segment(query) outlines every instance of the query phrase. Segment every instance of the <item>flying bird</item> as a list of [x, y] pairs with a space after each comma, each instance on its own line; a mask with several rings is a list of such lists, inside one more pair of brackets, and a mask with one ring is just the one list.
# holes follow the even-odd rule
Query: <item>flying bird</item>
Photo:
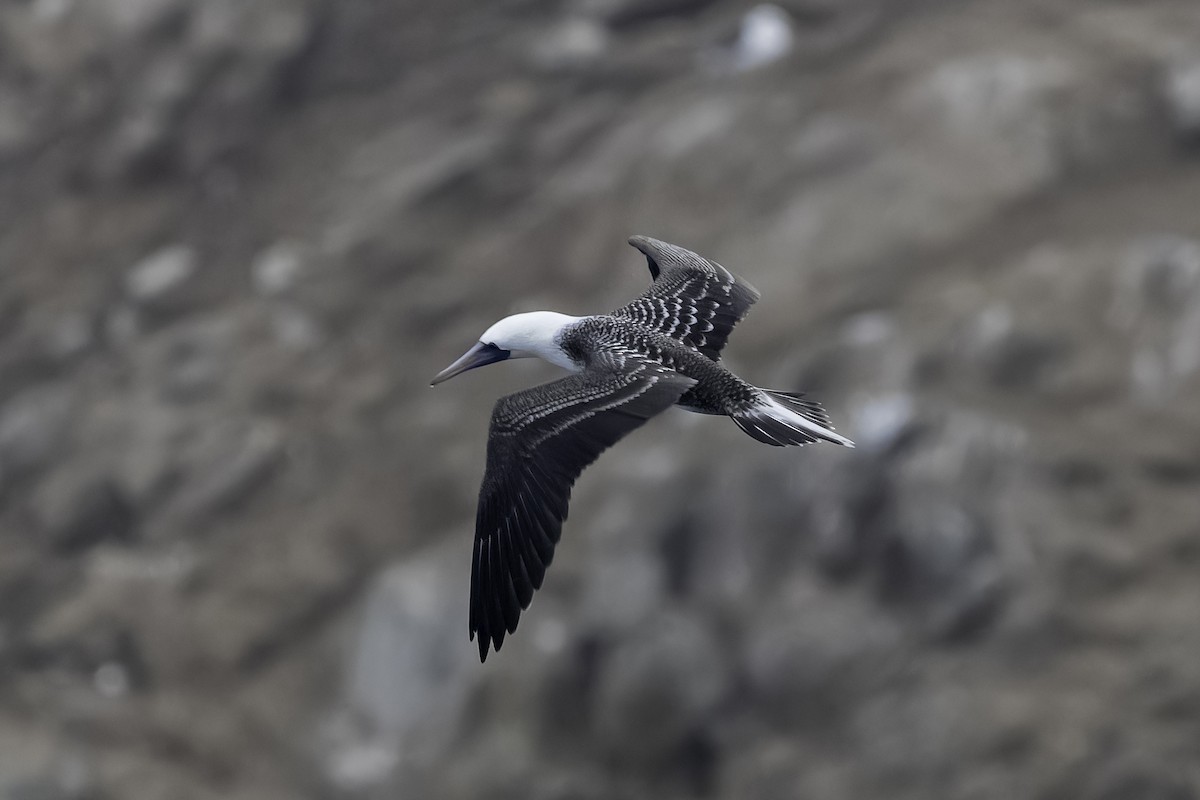
[[648, 290], [629, 304], [607, 314], [576, 317], [547, 310], [510, 315], [491, 326], [465, 354], [432, 379], [431, 386], [478, 367], [508, 359], [538, 357], [572, 372], [570, 376], [500, 398], [493, 411], [488, 437], [486, 467], [478, 503], [470, 591], [469, 629], [484, 662], [492, 645], [498, 651], [541, 586], [567, 515], [571, 488], [582, 471], [606, 449], [652, 417], [675, 405], [696, 413], [729, 416], [740, 429], [759, 441], [776, 447], [825, 441], [853, 448], [853, 442], [835, 432], [823, 407], [799, 394], [763, 389], [744, 381], [722, 365], [719, 358], [731, 331], [760, 297], [758, 290], [720, 265], [683, 248], [641, 235], [628, 241], [645, 255], [653, 281]]

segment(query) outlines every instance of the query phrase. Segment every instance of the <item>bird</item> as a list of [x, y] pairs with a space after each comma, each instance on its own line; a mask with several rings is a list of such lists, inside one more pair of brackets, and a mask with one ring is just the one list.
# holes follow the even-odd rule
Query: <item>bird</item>
[[576, 316], [550, 311], [523, 312], [501, 319], [484, 332], [475, 345], [431, 380], [433, 386], [472, 369], [506, 360], [537, 357], [570, 371], [568, 376], [499, 398], [494, 407], [488, 433], [485, 469], [478, 500], [470, 582], [469, 635], [478, 645], [481, 663], [493, 646], [497, 653], [542, 584], [559, 540], [574, 482], [601, 453], [654, 416], [674, 406], [702, 414], [727, 416], [752, 438], [772, 446], [803, 445], [822, 441], [853, 448], [853, 441], [837, 433], [821, 405], [801, 394], [759, 388], [733, 374], [720, 360], [729, 335], [761, 295], [753, 286], [717, 263], [677, 245], [639, 235], [627, 241], [645, 256], [652, 279], [650, 287], [630, 303], [607, 314]]

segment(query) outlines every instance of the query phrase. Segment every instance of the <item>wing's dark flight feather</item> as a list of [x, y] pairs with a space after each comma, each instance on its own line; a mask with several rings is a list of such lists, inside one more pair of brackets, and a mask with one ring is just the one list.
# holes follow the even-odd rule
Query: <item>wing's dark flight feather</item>
[[506, 526], [504, 535], [505, 539], [505, 547], [509, 554], [509, 568], [517, 598], [518, 604], [522, 609], [528, 607], [535, 588], [525, 566], [525, 559], [520, 535], [514, 535], [511, 526]]
[[494, 632], [496, 648], [501, 646], [506, 633], [506, 628], [504, 624], [503, 605], [504, 599], [501, 589], [495, 555], [497, 537], [492, 536], [485, 543], [487, 571], [487, 595], [494, 599], [488, 604], [486, 612], [490, 629]]
[[717, 360], [733, 328], [744, 316], [760, 296], [755, 288], [720, 265], [683, 248], [643, 236], [634, 236], [628, 242], [645, 254], [653, 280], [651, 287], [642, 295], [627, 305], [614, 311], [613, 315], [631, 320], [689, 344], [711, 359]]
[[517, 573], [514, 569], [507, 552], [508, 546], [506, 540], [511, 540], [511, 520], [507, 520], [503, 534], [494, 537], [494, 545], [497, 551], [501, 556], [493, 566], [493, 573], [499, 585], [499, 595], [501, 599], [505, 627], [510, 631], [515, 629], [522, 609], [514, 584]]
[[500, 650], [506, 634], [515, 630], [521, 613], [543, 581], [567, 514], [571, 489], [582, 470], [619, 439], [673, 404], [696, 382], [634, 354], [624, 354], [623, 362], [587, 371], [499, 399], [493, 414], [488, 446], [487, 465], [478, 507], [471, 583], [469, 625], [472, 638], [477, 637], [482, 661], [491, 647]]

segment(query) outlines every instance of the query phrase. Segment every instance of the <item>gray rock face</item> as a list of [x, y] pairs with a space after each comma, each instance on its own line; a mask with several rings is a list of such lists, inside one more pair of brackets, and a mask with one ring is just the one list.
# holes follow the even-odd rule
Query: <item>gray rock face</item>
[[458, 582], [451, 580], [462, 548], [442, 547], [407, 560], [380, 576], [367, 598], [348, 665], [344, 717], [330, 729], [330, 754], [325, 767], [334, 783], [350, 790], [368, 789], [394, 778], [403, 781], [405, 774], [428, 762], [452, 741], [453, 732], [480, 674], [469, 662], [454, 656], [468, 605]]
[[61, 470], [42, 483], [34, 497], [33, 513], [41, 529], [49, 539], [55, 549], [69, 552], [105, 541], [130, 543], [136, 534], [136, 512], [130, 501], [110, 478], [85, 472], [80, 475]]
[[698, 621], [683, 615], [666, 613], [648, 621], [610, 653], [596, 694], [594, 712], [601, 744], [621, 759], [636, 762], [655, 762], [676, 754], [685, 743], [688, 737], [702, 726], [722, 699], [728, 687], [728, 669], [716, 638]]
[[981, 154], [987, 152], [981, 163], [1004, 166], [1002, 180], [1036, 184], [1051, 180], [1060, 166], [1059, 119], [1052, 109], [1066, 94], [1074, 79], [1069, 64], [1057, 59], [1031, 59], [1012, 54], [975, 56], [939, 65], [923, 80], [909, 90], [907, 99], [916, 114], [936, 121], [953, 146]]
[[898, 662], [902, 644], [899, 629], [879, 610], [850, 597], [829, 601], [812, 588], [769, 607], [760, 623], [748, 634], [746, 671], [758, 704], [771, 722], [782, 727], [817, 732], [836, 725], [847, 710], [846, 699], [884, 686]]
[[197, 267], [197, 256], [193, 250], [183, 245], [173, 245], [154, 252], [131, 268], [126, 277], [126, 288], [130, 299], [139, 304], [154, 309], [164, 309], [181, 304], [188, 295], [186, 284], [195, 274]]
[[[0, 798], [535, 798], [1170, 798], [1198, 797], [1200, 606], [1200, 242], [1194, 2], [783, 0], [765, 9], [729, 0], [573, 0], [567, 3], [380, 0], [28, 0], [0, 8]], [[726, 364], [761, 386], [810, 393], [858, 448], [766, 449], [723, 420], [669, 411], [615, 447], [581, 476], [553, 566], [515, 635], [483, 666], [465, 633], [471, 535], [489, 411], [497, 396], [559, 374], [530, 360], [498, 365], [430, 390], [426, 381], [503, 314], [546, 307], [581, 314], [617, 307], [648, 283], [644, 264], [622, 242], [636, 232], [682, 243], [742, 273], [764, 293], [725, 351]]]
[[1174, 64], [1168, 69], [1164, 82], [1164, 95], [1177, 133], [1182, 140], [1193, 143], [1200, 137], [1200, 59], [1193, 59]]
[[195, 479], [184, 486], [176, 497], [173, 504], [184, 519], [202, 520], [233, 510], [271, 476], [279, 463], [282, 445], [278, 432], [268, 424], [254, 426], [248, 431], [226, 431], [201, 448], [198, 454], [199, 461]]
[[888, 490], [894, 500], [878, 518], [880, 542], [880, 587], [885, 596], [913, 601], [933, 632], [949, 637], [970, 634], [980, 625], [990, 622], [1004, 596], [1005, 573], [1014, 566], [1006, 556], [1022, 534], [1019, 525], [1026, 524], [1018, 511], [1023, 491], [1013, 466], [1025, 436], [1018, 430], [972, 418], [950, 418], [927, 446], [921, 447], [899, 467], [899, 481]]
[[72, 401], [64, 387], [46, 387], [28, 391], [10, 400], [0, 410], [0, 469], [6, 475], [16, 475], [43, 467], [61, 453], [68, 435]]
[[426, 731], [423, 724], [435, 710], [451, 718], [456, 707], [460, 712], [478, 673], [453, 655], [456, 650], [453, 628], [461, 628], [468, 604], [452, 578], [462, 548], [444, 547], [407, 560], [380, 577], [366, 603], [349, 674], [349, 699], [357, 713], [369, 719], [380, 734], [391, 737], [419, 737]]
[[1160, 236], [1147, 238], [1131, 244], [1117, 277], [1112, 309], [1113, 320], [1131, 337], [1134, 349], [1130, 370], [1133, 392], [1144, 402], [1155, 404], [1163, 402], [1179, 384], [1200, 369], [1200, 263], [1200, 242], [1182, 237]]
[[578, 67], [597, 62], [604, 54], [608, 46], [608, 33], [604, 26], [586, 17], [565, 19], [539, 32], [533, 38], [531, 51], [534, 64], [547, 71], [559, 71]]
[[278, 242], [257, 255], [252, 265], [252, 275], [256, 288], [265, 295], [271, 296], [285, 293], [294, 286], [304, 269], [305, 263], [305, 256], [301, 247], [292, 242]]

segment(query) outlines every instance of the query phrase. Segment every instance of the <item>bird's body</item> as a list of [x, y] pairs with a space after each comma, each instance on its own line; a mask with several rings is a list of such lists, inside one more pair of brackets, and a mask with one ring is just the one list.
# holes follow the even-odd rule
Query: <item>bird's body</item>
[[614, 347], [627, 348], [647, 359], [694, 380], [696, 384], [684, 392], [676, 404], [693, 411], [709, 414], [731, 414], [739, 407], [752, 401], [757, 395], [756, 388], [739, 378], [720, 363], [703, 355], [696, 349], [664, 334], [650, 329], [638, 323], [610, 315], [598, 315], [583, 318], [560, 331], [560, 346], [583, 370], [598, 354], [609, 357]]
[[642, 236], [629, 241], [646, 255], [654, 281], [647, 293], [610, 314], [576, 317], [550, 312], [532, 312], [508, 317], [489, 328], [476, 346], [434, 379], [434, 384], [474, 367], [513, 357], [539, 357], [572, 371], [573, 375], [501, 398], [496, 404], [489, 433], [487, 465], [478, 506], [471, 589], [470, 633], [478, 636], [481, 660], [493, 643], [497, 651], [542, 582], [566, 517], [570, 490], [579, 473], [609, 446], [653, 416], [674, 405], [699, 413], [728, 416], [750, 436], [770, 445], [801, 445], [822, 440], [853, 447], [852, 442], [834, 432], [822, 407], [798, 395], [761, 389], [739, 378], [718, 361], [729, 333], [760, 294], [721, 266], [679, 247]]

